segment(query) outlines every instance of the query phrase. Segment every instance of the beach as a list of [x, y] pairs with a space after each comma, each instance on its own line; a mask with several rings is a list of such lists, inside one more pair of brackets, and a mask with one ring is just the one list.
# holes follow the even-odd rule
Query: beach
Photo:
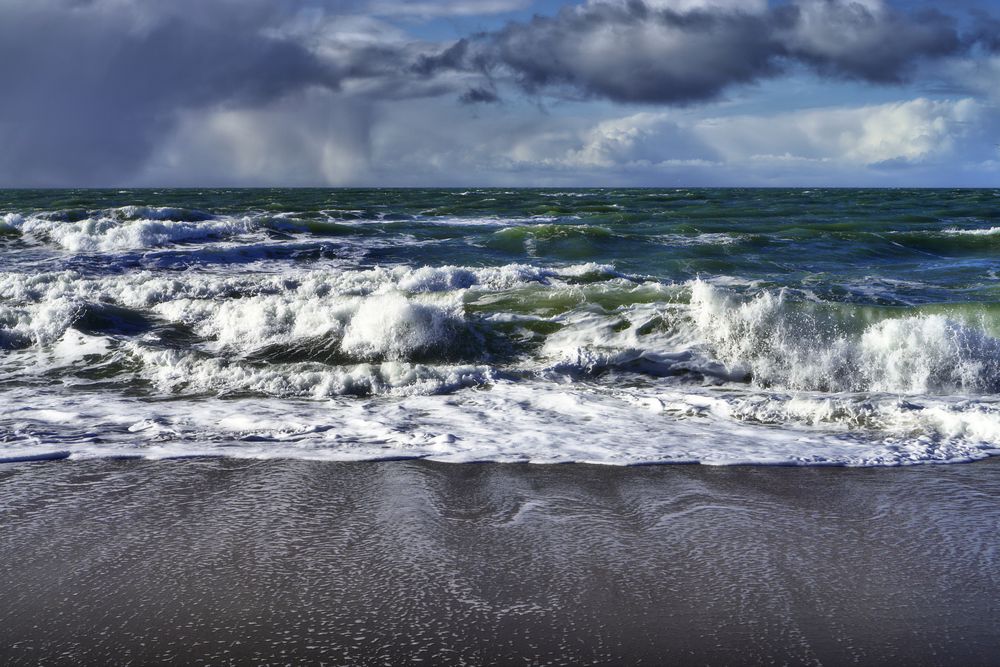
[[1000, 498], [1000, 326], [996, 270], [997, 190], [606, 189], [274, 189], [10, 191], [0, 206], [0, 476], [0, 664], [600, 664], [839, 664], [995, 665]]
[[6, 464], [0, 468], [0, 660], [7, 664], [293, 664], [758, 664], [762, 663], [984, 665], [994, 663], [1000, 644], [994, 621], [1000, 589], [997, 565], [1000, 480], [996, 459], [969, 464], [874, 468], [449, 464], [420, 461], [332, 462], [193, 458], [173, 460], [89, 460]]
[[726, 666], [1000, 667], [1000, 0], [43, 0], [0, 0], [0, 667], [23, 666]]

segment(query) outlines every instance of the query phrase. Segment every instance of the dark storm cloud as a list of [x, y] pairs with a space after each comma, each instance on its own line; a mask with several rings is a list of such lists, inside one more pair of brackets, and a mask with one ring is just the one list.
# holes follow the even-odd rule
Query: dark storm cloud
[[467, 104], [498, 102], [498, 91], [512, 83], [531, 93], [645, 103], [684, 104], [715, 98], [729, 87], [775, 76], [795, 62], [824, 75], [884, 83], [903, 81], [920, 61], [959, 53], [973, 43], [997, 49], [995, 21], [983, 16], [978, 33], [962, 41], [951, 18], [936, 12], [910, 13], [844, 0], [798, 0], [755, 12], [710, 7], [680, 13], [635, 0], [593, 2], [437, 46], [374, 30], [353, 34], [350, 21], [364, 19], [362, 1], [299, 0], [1, 0], [0, 15], [0, 186], [126, 183], [135, 178], [186, 113], [231, 109], [263, 109], [316, 88], [342, 92], [343, 104], [450, 94]]
[[494, 33], [478, 35], [473, 44], [443, 53], [436, 64], [444, 68], [463, 61], [468, 68], [508, 70], [527, 91], [556, 90], [624, 102], [683, 104], [714, 98], [731, 85], [756, 81], [779, 73], [791, 63], [802, 63], [825, 75], [883, 83], [902, 82], [920, 60], [957, 53], [963, 46], [952, 19], [936, 11], [911, 14], [840, 0], [808, 0], [777, 6], [760, 13], [707, 8], [682, 13], [632, 0], [628, 2], [593, 3], [580, 7], [567, 7], [552, 17], [536, 17], [527, 23], [513, 23]]
[[974, 26], [972, 34], [972, 41], [978, 44], [988, 51], [995, 53], [1000, 53], [1000, 19], [995, 18], [983, 11], [977, 10], [972, 13], [974, 21]]
[[500, 101], [500, 97], [496, 91], [486, 87], [476, 86], [470, 88], [461, 95], [460, 101], [466, 104], [482, 104], [495, 103]]
[[566, 8], [554, 17], [537, 17], [526, 24], [511, 24], [498, 33], [483, 37], [481, 59], [509, 69], [524, 88], [533, 92], [556, 87], [622, 102], [684, 103], [711, 98], [728, 85], [755, 80], [776, 71], [766, 18], [747, 14], [699, 12], [680, 14], [668, 11], [655, 11], [638, 1], [624, 5], [601, 4], [581, 8]]
[[936, 11], [924, 11], [908, 14], [890, 9], [881, 10], [869, 8], [862, 4], [831, 0], [813, 0], [775, 9], [776, 41], [776, 55], [805, 62], [821, 73], [879, 83], [898, 83], [904, 81], [921, 60], [939, 58], [957, 53], [968, 45], [960, 38], [953, 18]]
[[25, 185], [56, 183], [112, 183], [127, 179], [140, 169], [159, 141], [174, 128], [179, 111], [229, 106], [257, 107], [314, 85], [336, 90], [346, 78], [383, 77], [407, 64], [411, 57], [391, 45], [366, 44], [352, 48], [339, 58], [322, 58], [293, 37], [270, 31], [288, 20], [298, 3], [272, 3], [259, 0], [199, 2], [179, 0], [164, 3], [121, 0], [11, 0], [0, 5], [0, 147], [0, 184]]

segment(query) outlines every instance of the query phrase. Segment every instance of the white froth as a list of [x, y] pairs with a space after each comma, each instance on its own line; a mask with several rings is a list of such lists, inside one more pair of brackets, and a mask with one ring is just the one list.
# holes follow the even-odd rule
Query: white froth
[[107, 337], [87, 335], [73, 329], [68, 329], [53, 347], [53, 354], [64, 364], [71, 364], [89, 357], [101, 357], [109, 353], [112, 347], [111, 341]]
[[[329, 401], [205, 399], [194, 402], [154, 402], [89, 394], [36, 396], [30, 401], [9, 392], [2, 396], [21, 439], [0, 446], [0, 457], [14, 458], [68, 450], [73, 457], [132, 456], [155, 458], [191, 455], [220, 455], [251, 458], [300, 458], [320, 460], [373, 460], [396, 457], [417, 457], [452, 462], [485, 461], [550, 463], [583, 462], [623, 465], [653, 463], [824, 465], [896, 465], [974, 460], [997, 453], [996, 439], [1000, 434], [1000, 406], [993, 402], [976, 405], [945, 399], [914, 404], [892, 398], [841, 397], [768, 395], [713, 390], [614, 390], [543, 383], [496, 382], [488, 391], [466, 391], [448, 398], [415, 394], [379, 400], [335, 399]], [[102, 433], [100, 441], [78, 437], [78, 428]], [[772, 419], [782, 419], [780, 430], [770, 425]], [[48, 399], [60, 409], [43, 407]]]
[[[64, 373], [62, 388], [0, 389], [5, 414], [0, 459], [69, 451], [74, 457], [136, 455], [153, 458], [193, 454], [355, 460], [410, 456], [456, 461], [590, 462], [624, 464], [672, 462], [879, 465], [971, 460], [995, 453], [1000, 439], [1000, 408], [994, 395], [1000, 375], [1000, 342], [974, 321], [914, 308], [857, 312], [738, 280], [694, 281], [680, 286], [636, 281], [605, 265], [584, 264], [556, 269], [513, 264], [499, 267], [383, 267], [361, 270], [321, 269], [252, 274], [138, 272], [90, 278], [72, 271], [30, 274], [0, 273], [0, 346], [23, 349], [3, 352], [0, 369], [11, 378], [31, 367], [39, 379]], [[133, 335], [83, 333], [75, 328], [86, 309], [110, 305], [134, 311], [160, 327], [186, 328], [200, 339], [179, 349], [164, 345], [156, 331]], [[533, 343], [510, 362], [482, 354], [481, 330], [523, 327]], [[115, 367], [116, 377], [165, 402], [85, 390], [89, 381], [74, 376], [80, 365]], [[113, 219], [120, 226], [151, 219], [148, 211], [129, 211]], [[605, 371], [633, 374], [634, 382], [603, 381]], [[511, 309], [490, 310], [497, 303], [515, 303]]]
[[81, 309], [80, 301], [65, 297], [55, 297], [37, 303], [15, 306], [0, 305], [0, 348], [5, 338], [15, 343], [23, 339], [35, 345], [44, 345], [58, 340], [78, 316]]
[[19, 231], [24, 223], [24, 219], [23, 215], [16, 213], [6, 213], [0, 216], [0, 232], [15, 232]]
[[[193, 273], [166, 276], [146, 271], [91, 279], [72, 271], [38, 274], [0, 273], [0, 337], [23, 337], [40, 346], [56, 341], [70, 327], [88, 303], [115, 303], [126, 308], [152, 312], [158, 317], [192, 326], [199, 334], [248, 351], [264, 345], [341, 335], [366, 297], [385, 294], [403, 294], [411, 301], [446, 310], [445, 319], [456, 314], [462, 291], [497, 292], [534, 284], [560, 289], [563, 280], [594, 274], [614, 275], [610, 266], [587, 264], [551, 269], [515, 264], [498, 267], [403, 267], [335, 271], [317, 270], [277, 275], [268, 274], [231, 276]], [[370, 307], [365, 317], [372, 318]]]
[[860, 342], [862, 371], [869, 377], [869, 389], [875, 391], [911, 393], [982, 393], [994, 391], [1000, 378], [1000, 341], [983, 332], [941, 315], [924, 315], [882, 321], [870, 326], [865, 332]]
[[140, 376], [154, 384], [161, 393], [180, 396], [254, 394], [277, 398], [298, 397], [317, 399], [345, 395], [394, 395], [435, 394], [483, 384], [490, 380], [490, 368], [468, 365], [429, 365], [390, 361], [374, 364], [365, 363], [334, 366], [316, 363], [260, 364], [238, 361], [227, 361], [195, 352], [150, 349], [131, 342], [126, 347], [127, 352], [141, 362]]
[[207, 220], [190, 222], [171, 220], [167, 217], [152, 219], [122, 219], [118, 217], [95, 217], [73, 222], [62, 220], [54, 220], [39, 216], [17, 216], [4, 220], [4, 225], [19, 232], [23, 235], [54, 244], [72, 253], [109, 252], [157, 247], [172, 243], [223, 238], [252, 231], [256, 226], [248, 219]]
[[361, 358], [383, 358], [393, 360], [407, 359], [414, 354], [446, 350], [464, 329], [464, 316], [458, 307], [450, 309], [410, 300], [400, 294], [387, 294], [369, 298], [360, 303], [347, 326], [341, 344], [342, 349], [348, 354]]
[[986, 393], [995, 391], [1000, 381], [1000, 342], [980, 328], [936, 313], [885, 319], [868, 324], [859, 335], [824, 313], [809, 309], [809, 304], [791, 303], [784, 291], [762, 292], [746, 301], [702, 281], [695, 281], [691, 286], [691, 304], [696, 340], [706, 342], [710, 351], [734, 373], [746, 375], [758, 385], [800, 390], [873, 391], [905, 393]]
[[725, 233], [701, 233], [696, 235], [674, 234], [670, 234], [660, 235], [655, 238], [664, 244], [670, 246], [725, 245], [729, 245], [741, 242], [741, 236]]
[[966, 229], [952, 228], [944, 230], [945, 234], [960, 235], [987, 236], [1000, 234], [1000, 227], [989, 227], [991, 228], [971, 229]]

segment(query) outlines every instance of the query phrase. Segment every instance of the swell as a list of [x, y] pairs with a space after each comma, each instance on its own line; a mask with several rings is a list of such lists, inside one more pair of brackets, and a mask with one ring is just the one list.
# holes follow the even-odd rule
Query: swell
[[82, 191], [5, 193], [0, 217], [0, 404], [0, 457], [228, 455], [358, 459], [411, 456], [453, 460], [748, 463], [882, 465], [973, 460], [995, 453], [1000, 433], [1000, 290], [996, 262], [998, 191], [667, 190], [482, 190], [462, 192], [427, 190]]
[[583, 265], [556, 270], [515, 265], [483, 269], [458, 267], [375, 269], [367, 271], [305, 271], [297, 275], [240, 275], [232, 278], [196, 274], [164, 275], [153, 273], [92, 279], [69, 271], [44, 275], [0, 274], [0, 344], [9, 350], [25, 350], [22, 356], [9, 354], [6, 361], [23, 372], [30, 362], [37, 370], [90, 381], [99, 367], [103, 379], [116, 374], [125, 385], [171, 394], [243, 394], [313, 397], [450, 391], [487, 382], [493, 372], [487, 364], [509, 349], [501, 339], [465, 307], [467, 294], [494, 294], [514, 287], [618, 278], [607, 266]]
[[957, 307], [950, 314], [913, 308], [887, 309], [862, 308], [792, 299], [788, 290], [763, 292], [748, 299], [740, 299], [698, 281], [692, 286], [691, 299], [696, 330], [718, 359], [759, 386], [822, 391], [860, 391], [917, 394], [982, 394], [1000, 391], [1000, 341], [988, 332], [997, 327], [996, 312], [991, 318], [986, 309], [975, 308], [973, 316]]
[[[737, 383], [762, 389], [973, 396], [1000, 392], [1000, 312], [984, 304], [883, 307], [820, 299], [809, 291], [765, 287], [733, 279], [671, 283], [623, 275], [606, 266], [587, 264], [554, 269], [523, 265], [312, 271], [276, 275], [140, 274], [92, 279], [70, 272], [36, 275], [0, 274], [0, 345], [9, 349], [51, 349], [63, 344], [69, 330], [109, 340], [111, 349], [128, 342], [131, 350], [184, 350], [221, 366], [246, 367], [251, 375], [267, 365], [299, 373], [302, 364], [334, 368], [366, 364], [396, 363], [427, 366], [476, 365], [501, 373], [598, 378], [612, 371], [698, 383]], [[166, 355], [161, 363], [146, 355], [143, 365], [172, 364], [181, 357]]]

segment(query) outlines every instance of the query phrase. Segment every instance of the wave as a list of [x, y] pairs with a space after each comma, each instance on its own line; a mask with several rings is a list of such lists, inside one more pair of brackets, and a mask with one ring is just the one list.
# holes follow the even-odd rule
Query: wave
[[882, 309], [810, 300], [800, 293], [795, 300], [789, 290], [758, 290], [747, 295], [697, 279], [683, 286], [688, 298], [659, 295], [672, 301], [628, 304], [614, 308], [588, 307], [571, 311], [551, 319], [560, 329], [548, 336], [541, 350], [554, 369], [594, 374], [617, 368], [658, 376], [694, 375], [714, 382], [742, 382], [764, 389], [834, 392], [886, 392], [906, 394], [988, 394], [1000, 391], [1000, 340], [989, 334], [982, 314], [970, 320], [959, 311], [951, 315], [912, 308]]
[[290, 294], [257, 296], [221, 301], [212, 299], [186, 300], [181, 299], [158, 305], [154, 311], [164, 320], [186, 324], [201, 337], [212, 341], [221, 347], [250, 352], [269, 346], [286, 346], [307, 343], [321, 352], [335, 348], [345, 360], [410, 360], [422, 358], [442, 359], [460, 354], [460, 348], [476, 344], [477, 337], [464, 316], [461, 298], [416, 299], [397, 292], [358, 297], [304, 295], [294, 292]]
[[[427, 225], [434, 226], [500, 228], [497, 239], [522, 243], [528, 238], [545, 241], [568, 237], [605, 238], [612, 234], [609, 229], [575, 224], [579, 216], [492, 216], [472, 217], [450, 216], [416, 216], [384, 214], [369, 218], [363, 217], [361, 211], [320, 211], [318, 220], [315, 213], [293, 213], [249, 212], [239, 216], [215, 214], [200, 210], [171, 207], [127, 206], [97, 211], [70, 209], [29, 214], [11, 213], [0, 215], [0, 236], [16, 236], [33, 243], [52, 246], [73, 254], [133, 251], [183, 244], [232, 240], [261, 240], [265, 235], [306, 234], [316, 237], [370, 235], [364, 228], [370, 225]], [[517, 234], [520, 229], [530, 230], [525, 237]], [[506, 231], [514, 231], [513, 237], [503, 236]]]
[[0, 382], [0, 461], [135, 455], [151, 458], [196, 455], [362, 459], [411, 456], [453, 461], [873, 465], [974, 460], [1000, 451], [1000, 317], [993, 254], [996, 193], [734, 191], [479, 191], [469, 198], [437, 191], [251, 190], [13, 193], [0, 214]]
[[[194, 215], [181, 215], [194, 220], [176, 220], [171, 217], [179, 214], [173, 209], [157, 210], [128, 207], [128, 211], [117, 210], [104, 215], [76, 220], [60, 219], [60, 216], [7, 214], [2, 221], [1, 228], [39, 242], [53, 245], [72, 253], [111, 252], [159, 247], [170, 244], [222, 239], [248, 233], [260, 227], [252, 218], [232, 219], [216, 219]], [[141, 213], [152, 217], [132, 217]]]
[[[462, 216], [451, 216], [444, 215], [435, 217], [427, 216], [420, 216], [414, 220], [420, 224], [462, 227], [497, 227], [512, 228], [529, 227], [544, 227], [562, 221], [573, 221], [580, 220], [580, 216], [562, 216], [540, 215], [527, 217], [509, 216], [480, 216], [476, 217]], [[378, 220], [369, 222], [384, 222]]]
[[[495, 381], [488, 389], [454, 394], [446, 400], [415, 391], [400, 391], [390, 400], [362, 400], [334, 397], [321, 401], [299, 401], [297, 391], [313, 391], [322, 384], [289, 385], [280, 379], [278, 396], [265, 400], [234, 395], [183, 401], [146, 401], [133, 397], [81, 392], [72, 394], [36, 392], [31, 396], [0, 390], [12, 428], [0, 451], [4, 459], [122, 456], [153, 458], [200, 455], [258, 458], [298, 458], [318, 460], [373, 460], [404, 457], [456, 462], [477, 461], [552, 463], [583, 462], [619, 465], [666, 463], [883, 466], [969, 461], [1000, 453], [995, 443], [1000, 435], [1000, 405], [947, 400], [903, 401], [893, 397], [811, 396], [694, 389], [683, 391], [560, 385], [552, 383]], [[224, 377], [208, 383], [238, 388], [247, 383], [241, 378]], [[183, 369], [200, 377], [206, 370], [182, 364]]]
[[587, 264], [551, 269], [518, 264], [495, 267], [404, 267], [233, 276], [192, 273], [169, 275], [144, 272], [90, 279], [72, 271], [36, 275], [0, 274], [0, 346], [8, 349], [57, 345], [69, 328], [118, 340], [152, 339], [162, 346], [192, 347], [221, 359], [279, 363], [312, 362], [334, 365], [385, 362], [441, 364], [472, 363], [544, 375], [599, 376], [612, 370], [688, 382], [735, 383], [763, 389], [833, 392], [883, 392], [914, 395], [980, 395], [1000, 392], [1000, 340], [992, 333], [999, 328], [988, 308], [876, 307], [824, 301], [803, 290], [777, 290], [732, 281], [661, 283], [619, 273], [609, 266]]
[[792, 302], [786, 290], [764, 292], [744, 301], [698, 280], [691, 285], [691, 305], [698, 336], [707, 343], [714, 356], [734, 372], [743, 373], [757, 385], [803, 390], [896, 392], [912, 394], [991, 393], [1000, 390], [1000, 340], [987, 334], [983, 328], [939, 314], [906, 313], [880, 320], [874, 311], [806, 301]]
[[223, 275], [195, 273], [165, 274], [148, 271], [94, 278], [72, 271], [32, 274], [0, 272], [0, 344], [8, 346], [49, 345], [70, 328], [110, 304], [126, 310], [116, 315], [114, 325], [124, 319], [181, 324], [218, 343], [250, 350], [266, 345], [333, 335], [345, 336], [350, 350], [373, 355], [401, 356], [409, 351], [434, 349], [431, 341], [457, 332], [468, 333], [460, 324], [464, 290], [480, 293], [502, 292], [530, 285], [568, 285], [610, 280], [635, 281], [606, 265], [584, 264], [551, 269], [515, 264], [496, 267], [382, 267], [366, 270], [307, 270], [296, 273]]
[[258, 364], [220, 359], [188, 351], [151, 349], [131, 343], [126, 349], [127, 353], [142, 362], [137, 376], [152, 383], [158, 392], [169, 395], [250, 395], [285, 398], [290, 397], [320, 399], [335, 396], [398, 396], [449, 393], [463, 388], [480, 386], [490, 381], [492, 372], [488, 367], [465, 365], [431, 365], [396, 362], [349, 364], [339, 366], [311, 363], [273, 364]]
[[721, 232], [703, 233], [694, 233], [688, 234], [677, 233], [658, 235], [650, 238], [667, 246], [699, 246], [703, 245], [714, 246], [723, 246], [743, 243], [749, 240], [747, 236]]
[[958, 235], [985, 236], [1000, 235], [1000, 227], [990, 227], [992, 228], [972, 229], [965, 229], [951, 228], [943, 230], [945, 234]]
[[992, 335], [987, 309], [879, 308], [824, 301], [803, 290], [778, 290], [740, 279], [663, 283], [620, 274], [608, 266], [586, 264], [552, 269], [517, 264], [494, 267], [384, 267], [366, 270], [307, 270], [277, 275], [156, 274], [89, 277], [70, 271], [35, 275], [0, 273], [0, 332], [25, 338], [24, 349], [0, 357], [5, 430], [12, 435], [0, 448], [2, 457], [175, 456], [196, 454], [362, 460], [407, 456], [447, 461], [484, 461], [826, 465], [892, 465], [973, 460], [996, 453], [1000, 432], [1000, 341]]
[[613, 237], [613, 232], [605, 227], [594, 225], [555, 224], [534, 224], [536, 225], [508, 227], [494, 233], [495, 238], [505, 240], [523, 242], [530, 240], [546, 241], [560, 239], [607, 239]]

